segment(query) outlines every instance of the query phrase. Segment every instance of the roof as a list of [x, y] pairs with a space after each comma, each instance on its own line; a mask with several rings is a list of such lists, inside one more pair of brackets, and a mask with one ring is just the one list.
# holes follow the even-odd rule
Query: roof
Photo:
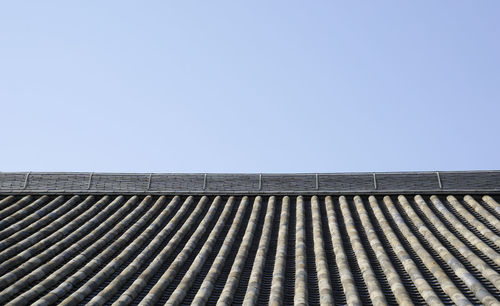
[[[500, 181], [498, 171], [474, 172], [266, 175], [140, 174], [30, 173], [0, 173], [0, 304], [70, 305], [189, 304], [326, 304], [497, 304], [500, 299]], [[371, 178], [372, 188], [364, 185], [367, 178]], [[172, 179], [181, 178], [174, 187]]]

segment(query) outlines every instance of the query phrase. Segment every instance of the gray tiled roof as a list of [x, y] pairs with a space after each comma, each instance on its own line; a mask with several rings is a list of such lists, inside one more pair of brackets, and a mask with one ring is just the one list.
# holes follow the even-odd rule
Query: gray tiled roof
[[[83, 304], [104, 305], [205, 304], [242, 304], [251, 305], [274, 304], [404, 304], [497, 304], [500, 298], [500, 208], [495, 171], [469, 173], [440, 173], [441, 185], [436, 188], [435, 173], [411, 174], [376, 174], [378, 188], [359, 193], [334, 190], [315, 193], [316, 175], [266, 175], [261, 181], [259, 175], [214, 175], [206, 180], [204, 175], [177, 175], [177, 188], [187, 188], [181, 181], [188, 178], [208, 190], [190, 194], [174, 191], [133, 193], [131, 189], [144, 184], [173, 184], [173, 176], [159, 175], [153, 180], [147, 175], [92, 175], [92, 181], [88, 174], [29, 174], [27, 188], [22, 189], [26, 174], [0, 174], [0, 285], [0, 304], [70, 305]], [[423, 180], [419, 188], [425, 186], [424, 177], [431, 190], [418, 192], [404, 189], [404, 182]], [[262, 193], [230, 194], [231, 187], [243, 192], [242, 186], [260, 187]], [[271, 191], [297, 190], [309, 184], [312, 176], [312, 192], [283, 194]], [[106, 188], [99, 193], [84, 193], [89, 183]], [[461, 178], [462, 184], [453, 185], [454, 192], [447, 192], [444, 184], [452, 184], [453, 176]], [[400, 193], [382, 192], [383, 186], [398, 186]], [[326, 183], [337, 176], [319, 175], [321, 182]], [[344, 174], [347, 184], [357, 180], [357, 176]], [[60, 192], [42, 191], [50, 183]], [[373, 175], [359, 174], [362, 179], [373, 179]], [[467, 194], [468, 186], [480, 191]], [[483, 176], [481, 182], [474, 182], [474, 176]], [[7, 175], [14, 180], [8, 184]]]

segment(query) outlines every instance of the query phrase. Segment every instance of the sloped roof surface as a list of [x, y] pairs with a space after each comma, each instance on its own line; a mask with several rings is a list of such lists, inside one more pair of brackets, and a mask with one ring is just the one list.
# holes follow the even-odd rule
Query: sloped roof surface
[[[20, 174], [21, 185], [6, 187], [8, 181], [0, 175], [3, 193], [0, 197], [0, 304], [70, 305], [85, 304], [99, 305], [216, 304], [276, 305], [285, 304], [460, 304], [497, 304], [500, 299], [500, 206], [496, 187], [500, 181], [484, 179], [480, 188], [462, 188], [458, 184], [448, 193], [442, 176], [438, 182], [433, 174], [428, 192], [404, 190], [404, 178], [399, 183], [397, 192], [384, 192], [379, 185], [365, 192], [315, 190], [315, 174], [311, 190], [286, 194], [285, 190], [294, 187], [294, 181], [283, 179], [285, 186], [266, 191], [261, 178], [250, 184], [261, 192], [231, 192], [214, 188], [210, 191], [205, 176], [201, 176], [206, 192], [185, 192], [183, 184], [177, 187], [181, 191], [134, 192], [143, 181], [129, 184], [126, 191], [118, 189], [109, 182], [101, 181], [108, 189], [100, 193], [87, 191], [85, 186], [63, 190], [60, 179], [40, 179], [40, 184], [52, 184], [59, 192], [29, 189], [29, 176]], [[231, 186], [231, 179], [223, 178], [219, 186]], [[151, 176], [145, 175], [146, 183], [152, 184]], [[478, 185], [471, 179], [467, 184]]]

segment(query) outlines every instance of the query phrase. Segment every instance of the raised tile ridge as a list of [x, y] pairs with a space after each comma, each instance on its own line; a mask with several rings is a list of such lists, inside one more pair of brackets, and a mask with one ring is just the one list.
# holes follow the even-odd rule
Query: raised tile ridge
[[198, 193], [215, 194], [284, 194], [359, 193], [392, 193], [445, 192], [500, 192], [500, 170], [492, 171], [453, 171], [346, 173], [321, 173], [281, 174], [261, 173], [250, 174], [182, 173], [100, 173], [78, 172], [0, 172], [0, 193], [121, 193], [166, 194], [170, 193], [183, 194]]

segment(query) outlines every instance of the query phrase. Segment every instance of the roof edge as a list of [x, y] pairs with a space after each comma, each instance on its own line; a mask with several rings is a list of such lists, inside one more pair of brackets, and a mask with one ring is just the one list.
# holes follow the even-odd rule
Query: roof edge
[[411, 172], [373, 172], [351, 173], [238, 173], [102, 173], [76, 172], [0, 172], [0, 193], [132, 193], [157, 194], [161, 193], [210, 194], [271, 194], [346, 193], [400, 193], [445, 192], [466, 193], [485, 192], [500, 193], [500, 170], [487, 171], [433, 171]]

